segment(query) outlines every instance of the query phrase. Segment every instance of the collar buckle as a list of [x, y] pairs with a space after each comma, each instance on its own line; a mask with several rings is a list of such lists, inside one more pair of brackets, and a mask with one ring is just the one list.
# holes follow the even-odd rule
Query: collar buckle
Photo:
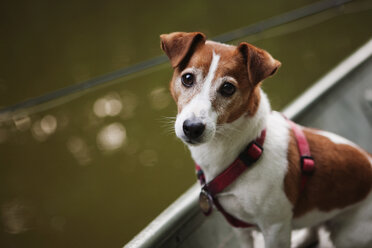
[[313, 174], [315, 170], [315, 164], [314, 160], [312, 156], [308, 156], [303, 155], [300, 159], [301, 165], [301, 170], [304, 175], [309, 175], [309, 176]]
[[264, 148], [259, 144], [255, 141], [252, 141], [243, 152], [239, 155], [239, 159], [247, 166], [251, 165], [252, 164], [258, 160], [261, 156], [263, 152]]

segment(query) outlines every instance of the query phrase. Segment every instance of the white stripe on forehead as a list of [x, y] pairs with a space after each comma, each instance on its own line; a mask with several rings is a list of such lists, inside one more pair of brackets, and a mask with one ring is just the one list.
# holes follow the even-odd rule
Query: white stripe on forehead
[[208, 41], [207, 39], [206, 44], [214, 45], [218, 45], [228, 47], [233, 47], [233, 45], [223, 43], [215, 41], [209, 40]]
[[209, 95], [209, 92], [211, 88], [212, 82], [215, 76], [215, 73], [218, 67], [218, 63], [220, 58], [220, 55], [215, 54], [214, 50], [212, 60], [207, 76], [205, 78], [203, 87], [201, 93], [204, 97]]
[[194, 116], [200, 118], [206, 118], [211, 120], [216, 118], [216, 115], [213, 110], [211, 101], [210, 97], [210, 93], [212, 85], [212, 82], [215, 76], [216, 71], [218, 67], [218, 63], [220, 58], [221, 57], [213, 52], [212, 60], [211, 62], [208, 73], [205, 78], [201, 89], [199, 93], [193, 97], [193, 98], [189, 103], [185, 105], [180, 115], [180, 119], [183, 119], [183, 121]]

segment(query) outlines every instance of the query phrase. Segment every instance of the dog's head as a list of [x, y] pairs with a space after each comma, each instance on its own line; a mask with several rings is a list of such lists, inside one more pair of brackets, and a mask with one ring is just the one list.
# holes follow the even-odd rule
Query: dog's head
[[261, 81], [274, 74], [280, 65], [278, 61], [272, 58], [270, 54], [263, 50], [244, 42], [237, 46], [233, 46], [210, 41], [206, 41], [205, 34], [198, 32], [189, 33], [181, 32], [160, 35], [161, 47], [169, 58], [174, 71], [170, 86], [171, 93], [178, 107], [178, 113], [175, 125], [176, 135], [187, 144], [195, 145], [211, 141], [215, 135], [217, 128], [221, 125], [233, 122], [243, 115], [252, 116], [257, 112], [260, 96], [259, 86]]

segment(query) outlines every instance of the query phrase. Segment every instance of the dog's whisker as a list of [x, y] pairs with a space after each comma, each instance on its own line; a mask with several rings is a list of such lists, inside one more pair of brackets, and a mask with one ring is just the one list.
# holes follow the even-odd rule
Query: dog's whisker
[[168, 134], [173, 134], [171, 135], [175, 134], [174, 128], [165, 128], [163, 131], [163, 133]]
[[174, 127], [175, 121], [175, 117], [162, 117], [159, 121], [161, 124], [162, 129], [163, 127], [163, 134], [168, 135], [174, 135], [175, 133]]
[[176, 120], [176, 117], [162, 117], [157, 120], [165, 126], [171, 126], [173, 127]]
[[161, 118], [161, 119], [170, 120], [175, 120], [178, 118], [176, 116], [166, 117], [168, 116], [164, 116], [162, 117]]

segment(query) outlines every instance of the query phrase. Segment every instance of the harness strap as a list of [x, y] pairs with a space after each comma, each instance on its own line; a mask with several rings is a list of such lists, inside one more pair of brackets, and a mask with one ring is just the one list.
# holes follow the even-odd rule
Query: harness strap
[[217, 198], [214, 197], [213, 200], [214, 205], [216, 206], [217, 210], [221, 212], [229, 224], [233, 226], [233, 227], [240, 228], [256, 227], [256, 225], [248, 223], [238, 219], [226, 212], [219, 202]]
[[306, 137], [304, 133], [301, 128], [297, 124], [290, 120], [286, 118], [286, 119], [294, 133], [296, 140], [297, 145], [300, 155], [300, 159], [302, 175], [301, 178], [300, 191], [302, 192], [304, 189], [310, 176], [314, 173], [315, 169], [315, 163], [313, 158], [311, 155], [309, 145]]

